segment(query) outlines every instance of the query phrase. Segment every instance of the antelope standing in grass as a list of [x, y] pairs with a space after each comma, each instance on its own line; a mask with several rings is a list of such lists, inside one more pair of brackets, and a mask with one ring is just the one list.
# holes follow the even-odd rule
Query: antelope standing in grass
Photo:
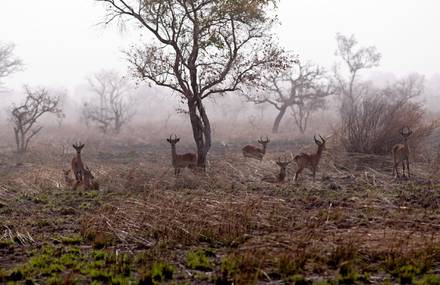
[[293, 161], [292, 154], [291, 155], [291, 159], [289, 160], [281, 160], [281, 156], [276, 162], [276, 164], [279, 166], [280, 170], [279, 174], [276, 176], [264, 177], [262, 180], [262, 181], [270, 183], [284, 183], [287, 173], [287, 166]]
[[188, 167], [189, 169], [196, 167], [197, 163], [197, 155], [193, 153], [177, 154], [176, 151], [176, 145], [180, 140], [175, 134], [173, 140], [172, 136], [166, 140], [171, 144], [172, 164], [175, 170], [175, 175], [177, 175], [180, 173], [180, 169]]
[[258, 148], [257, 146], [251, 145], [247, 145], [241, 149], [244, 157], [253, 158], [257, 159], [261, 161], [263, 158], [266, 152], [267, 144], [271, 142], [270, 141], [268, 137], [266, 135], [266, 140], [263, 140], [260, 136], [260, 140], [259, 138], [258, 143], [262, 145], [262, 148]]
[[298, 168], [295, 175], [295, 180], [296, 182], [300, 173], [306, 168], [311, 170], [313, 175], [313, 179], [315, 179], [316, 172], [323, 152], [325, 149], [326, 140], [319, 135], [319, 136], [321, 140], [320, 142], [314, 135], [314, 140], [318, 147], [317, 152], [313, 154], [301, 153], [299, 155], [295, 156], [294, 160], [296, 163]]
[[408, 178], [410, 178], [410, 174], [409, 161], [410, 150], [407, 142], [408, 138], [412, 133], [412, 132], [408, 127], [400, 129], [400, 133], [403, 138], [403, 143], [394, 145], [392, 149], [393, 161], [393, 176], [395, 173], [397, 177], [400, 177], [398, 170], [398, 167], [400, 163], [402, 163], [403, 173], [403, 177], [405, 177], [405, 163], [406, 165], [408, 176]]
[[76, 181], [82, 181], [84, 174], [84, 165], [81, 156], [81, 151], [85, 145], [80, 143], [78, 144], [74, 144], [72, 145], [73, 147], [76, 151], [76, 155], [72, 160], [71, 162], [72, 170], [74, 174]]

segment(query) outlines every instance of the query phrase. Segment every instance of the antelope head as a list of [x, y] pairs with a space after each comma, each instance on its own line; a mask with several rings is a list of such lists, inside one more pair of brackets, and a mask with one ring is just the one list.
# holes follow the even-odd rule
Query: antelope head
[[82, 152], [81, 151], [85, 145], [80, 142], [76, 144], [74, 144], [72, 145], [75, 150], [76, 150], [78, 154]]
[[317, 139], [315, 135], [314, 138], [314, 140], [317, 145], [319, 148], [324, 150], [325, 149], [325, 145], [326, 141], [320, 134], [319, 136], [320, 140]]
[[258, 143], [262, 145], [264, 150], [269, 142], [270, 144], [270, 140], [267, 135], [265, 140], [263, 140], [260, 136], [260, 140], [259, 138]]
[[291, 158], [289, 159], [285, 159], [287, 158], [282, 159], [282, 157], [279, 157], [277, 161], [276, 162], [277, 165], [282, 169], [286, 169], [289, 164], [293, 161], [293, 156], [291, 152]]
[[172, 145], [178, 144], [176, 143], [180, 141], [180, 137], [179, 139], [176, 135], [174, 135], [174, 139], [173, 140], [172, 135], [170, 135], [170, 138], [167, 138], [167, 141]]
[[84, 171], [84, 175], [88, 177], [89, 179], [93, 179], [95, 178], [92, 173], [88, 166], [86, 166]]
[[408, 138], [413, 132], [409, 127], [404, 127], [400, 129], [400, 133], [404, 140], [406, 142]]

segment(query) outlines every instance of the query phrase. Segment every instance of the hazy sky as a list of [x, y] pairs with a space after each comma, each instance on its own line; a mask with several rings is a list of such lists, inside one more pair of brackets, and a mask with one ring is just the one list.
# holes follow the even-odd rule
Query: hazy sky
[[[438, 30], [440, 26], [440, 0], [288, 0], [281, 0], [279, 12], [282, 25], [279, 29], [279, 37], [282, 44], [305, 59], [310, 59], [325, 66], [331, 66], [334, 61], [335, 33], [355, 34], [360, 43], [367, 45], [375, 45], [384, 56], [378, 71], [395, 73], [401, 75], [416, 71], [430, 76], [440, 71], [440, 34]], [[26, 65], [25, 71], [7, 79], [6, 84], [11, 88], [19, 89], [25, 82], [34, 85], [47, 85], [72, 89], [79, 84], [84, 83], [86, 76], [99, 70], [112, 68], [123, 69], [127, 66], [120, 51], [129, 45], [135, 37], [122, 33], [115, 28], [107, 29], [97, 23], [103, 18], [103, 7], [92, 0], [45, 0], [31, 1], [1, 0], [0, 13], [0, 41], [16, 43], [16, 53], [22, 58]]]

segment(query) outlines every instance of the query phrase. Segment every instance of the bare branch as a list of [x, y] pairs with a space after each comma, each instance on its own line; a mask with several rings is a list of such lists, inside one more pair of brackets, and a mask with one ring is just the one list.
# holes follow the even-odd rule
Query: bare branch
[[131, 120], [135, 113], [134, 100], [130, 93], [132, 92], [134, 88], [127, 79], [112, 71], [105, 71], [98, 73], [88, 79], [89, 85], [95, 96], [88, 102], [84, 103], [82, 114], [85, 120], [95, 123], [102, 132], [106, 133], [111, 125], [114, 132], [119, 133], [124, 125], [125, 125]]
[[35, 136], [42, 130], [42, 126], [36, 126], [38, 119], [45, 114], [48, 113], [54, 114], [58, 116], [63, 116], [60, 100], [61, 96], [52, 96], [45, 88], [37, 88], [33, 89], [27, 86], [25, 86], [26, 97], [24, 103], [17, 106], [13, 105], [10, 114], [10, 119], [14, 126], [13, 127], [16, 139], [17, 153], [23, 153], [27, 151], [31, 139]]
[[15, 46], [12, 44], [4, 44], [0, 43], [0, 85], [2, 84], [1, 80], [6, 77], [16, 72], [21, 70], [23, 65], [22, 61], [14, 56], [14, 50]]

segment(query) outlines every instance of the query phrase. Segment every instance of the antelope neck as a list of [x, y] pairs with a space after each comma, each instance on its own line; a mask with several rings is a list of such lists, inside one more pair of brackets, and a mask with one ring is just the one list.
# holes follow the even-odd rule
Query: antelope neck
[[172, 159], [173, 165], [176, 161], [176, 154], [177, 156], [176, 152], [176, 148], [175, 144], [171, 144], [171, 149]]
[[318, 145], [317, 155], [320, 156], [321, 156], [321, 155], [323, 151], [322, 145], [320, 145], [319, 147]]
[[285, 170], [281, 170], [278, 176], [279, 180], [281, 181], [285, 179], [286, 175], [286, 171]]

